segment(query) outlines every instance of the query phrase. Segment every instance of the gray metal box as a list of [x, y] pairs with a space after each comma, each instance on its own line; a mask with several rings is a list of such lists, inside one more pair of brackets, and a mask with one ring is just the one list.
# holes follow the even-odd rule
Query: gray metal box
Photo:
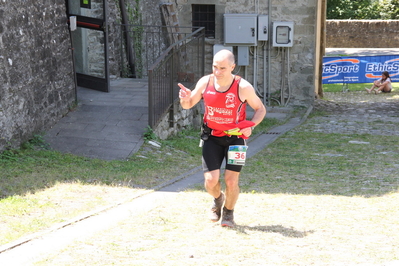
[[247, 46], [238, 46], [237, 49], [237, 65], [240, 66], [248, 66], [249, 64], [249, 47]]
[[243, 46], [257, 46], [257, 14], [224, 14], [224, 45]]
[[258, 18], [258, 40], [261, 41], [268, 41], [269, 29], [268, 15], [259, 15]]

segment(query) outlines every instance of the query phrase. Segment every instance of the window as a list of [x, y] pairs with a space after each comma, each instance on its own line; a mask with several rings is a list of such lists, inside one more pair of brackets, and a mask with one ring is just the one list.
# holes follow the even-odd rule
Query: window
[[205, 36], [208, 38], [215, 38], [215, 5], [203, 5], [193, 4], [192, 7], [192, 26], [195, 27], [204, 27], [205, 29]]

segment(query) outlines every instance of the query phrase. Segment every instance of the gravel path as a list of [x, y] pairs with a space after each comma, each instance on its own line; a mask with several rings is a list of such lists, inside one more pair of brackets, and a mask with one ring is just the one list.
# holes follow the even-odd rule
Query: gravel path
[[315, 101], [314, 112], [321, 112], [326, 114], [324, 115], [307, 119], [306, 126], [311, 130], [317, 132], [351, 134], [362, 134], [367, 133], [377, 135], [383, 135], [388, 136], [399, 135], [399, 93], [384, 93], [376, 95], [358, 91], [352, 92], [324, 93], [324, 99], [319, 99]]

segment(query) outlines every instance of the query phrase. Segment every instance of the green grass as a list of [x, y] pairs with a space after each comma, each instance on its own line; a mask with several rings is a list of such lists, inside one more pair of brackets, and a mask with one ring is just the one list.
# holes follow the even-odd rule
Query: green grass
[[[41, 136], [35, 136], [32, 140], [21, 145], [21, 149], [8, 150], [0, 154], [1, 175], [0, 184], [0, 223], [7, 227], [7, 232], [0, 235], [0, 245], [10, 242], [24, 235], [46, 229], [52, 225], [66, 221], [91, 210], [103, 206], [111, 205], [124, 199], [128, 200], [132, 198], [138, 190], [150, 189], [175, 178], [201, 165], [201, 150], [198, 146], [200, 134], [198, 130], [188, 129], [175, 136], [160, 142], [161, 148], [156, 147], [146, 142], [140, 150], [128, 160], [124, 161], [119, 160], [107, 161], [82, 157], [50, 150]], [[275, 119], [265, 119], [256, 129], [254, 134], [264, 131], [281, 122]], [[71, 195], [70, 204], [53, 203], [60, 195]], [[118, 194], [119, 188], [124, 197], [120, 198]], [[93, 197], [84, 197], [80, 194], [88, 194]], [[104, 191], [108, 192], [105, 196]], [[87, 200], [80, 201], [83, 198]]]
[[[241, 194], [235, 209], [236, 229], [221, 228], [219, 223], [211, 223], [206, 219], [211, 199], [200, 184], [179, 193], [161, 193], [155, 207], [142, 212], [132, 210], [128, 218], [122, 218], [112, 226], [91, 235], [80, 234], [60, 250], [52, 252], [37, 261], [31, 261], [32, 265], [375, 265], [393, 265], [398, 262], [399, 235], [391, 233], [399, 230], [397, 203], [399, 199], [398, 165], [399, 145], [399, 136], [378, 136], [367, 134], [328, 134], [313, 131], [313, 124], [320, 123], [316, 113], [303, 124], [281, 136], [255, 156], [248, 159], [240, 177]], [[17, 194], [5, 196], [0, 202], [0, 224], [7, 229], [7, 241], [2, 233], [3, 244], [15, 237], [47, 228], [53, 223], [64, 221], [68, 215], [56, 214], [69, 209], [73, 217], [84, 211], [132, 197], [136, 190], [127, 184], [142, 183], [146, 188], [175, 176], [189, 169], [178, 161], [192, 162], [192, 166], [200, 165], [200, 152], [197, 131], [188, 131], [162, 142], [162, 148], [158, 149], [146, 144], [132, 160], [107, 162], [60, 154], [49, 151], [19, 151], [15, 160], [5, 161], [8, 165], [5, 170], [12, 173], [12, 167], [25, 167], [23, 172], [9, 176], [8, 182], [12, 182], [12, 178], [24, 175], [28, 186], [36, 183], [33, 179], [40, 178], [39, 173], [43, 171], [47, 179], [60, 171], [53, 185], [33, 190], [29, 193], [23, 189]], [[147, 168], [135, 176], [134, 161], [141, 159]], [[259, 131], [275, 126], [279, 121], [273, 120], [257, 127]], [[126, 173], [130, 173], [130, 183], [125, 183]], [[73, 162], [73, 171], [68, 169], [69, 162]], [[27, 164], [31, 159], [41, 164]], [[397, 123], [389, 122], [390, 126], [399, 127]], [[64, 170], [71, 175], [65, 179]], [[96, 177], [97, 181], [87, 182]]]
[[[288, 133], [262, 151], [261, 156], [264, 160], [249, 160], [248, 168], [243, 175], [251, 177], [249, 182], [243, 181], [242, 189], [248, 192], [252, 191], [264, 193], [275, 193], [322, 194], [348, 196], [363, 196], [367, 197], [380, 196], [398, 191], [398, 183], [396, 171], [391, 171], [382, 175], [380, 167], [391, 169], [396, 169], [395, 159], [399, 154], [399, 137], [393, 136], [386, 138], [370, 135], [356, 135], [328, 134], [319, 133], [310, 135], [308, 131], [301, 131], [300, 127], [294, 132]], [[354, 141], [367, 144], [354, 144], [349, 141]]]
[[[341, 92], [344, 90], [349, 89], [349, 91], [365, 91], [364, 88], [372, 88], [370, 87], [374, 84], [370, 83], [353, 83], [345, 84], [340, 83], [336, 84], [323, 84], [323, 91], [326, 92]], [[398, 89], [399, 89], [399, 84], [395, 83], [392, 83], [393, 90]]]

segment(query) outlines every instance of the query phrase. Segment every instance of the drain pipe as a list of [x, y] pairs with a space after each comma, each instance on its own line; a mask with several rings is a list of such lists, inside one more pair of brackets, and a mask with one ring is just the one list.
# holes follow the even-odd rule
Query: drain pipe
[[[272, 0], [268, 0], [268, 20], [269, 34], [269, 38], [267, 52], [267, 61], [268, 59], [267, 65], [267, 69], [268, 73], [267, 78], [267, 88], [265, 89], [264, 96], [264, 104], [266, 105], [269, 103], [271, 87], [271, 54], [272, 44], [271, 44], [273, 36], [269, 33], [272, 32], [272, 25], [271, 21], [272, 13]], [[263, 59], [266, 60], [266, 58]], [[266, 77], [266, 76], [267, 75], [263, 76]]]
[[258, 64], [257, 59], [257, 48], [258, 47], [254, 46], [253, 61], [254, 59], [253, 76], [253, 85], [255, 89], [255, 91], [259, 94], [258, 90], [257, 81], [257, 73], [258, 69], [257, 64]]
[[132, 72], [133, 78], [136, 78], [135, 68], [134, 61], [134, 54], [133, 47], [131, 43], [130, 37], [127, 31], [129, 22], [125, 4], [125, 0], [119, 0], [120, 7], [122, 20], [122, 24], [123, 24], [121, 29], [125, 28], [124, 35], [124, 37], [126, 41], [125, 45], [126, 47], [126, 51], [128, 63]]
[[266, 79], [267, 73], [267, 54], [267, 45], [265, 41], [262, 48], [263, 52], [263, 96], [265, 106], [268, 96], [266, 93], [267, 91]]
[[287, 47], [287, 77], [288, 92], [288, 96], [287, 100], [285, 104], [285, 106], [287, 106], [291, 98], [291, 93], [292, 93], [291, 89], [290, 78], [290, 49], [291, 48]]
[[282, 49], [281, 66], [281, 74], [282, 72], [281, 79], [281, 98], [280, 100], [282, 105], [285, 105], [285, 61], [286, 57], [285, 48], [280, 48]]

